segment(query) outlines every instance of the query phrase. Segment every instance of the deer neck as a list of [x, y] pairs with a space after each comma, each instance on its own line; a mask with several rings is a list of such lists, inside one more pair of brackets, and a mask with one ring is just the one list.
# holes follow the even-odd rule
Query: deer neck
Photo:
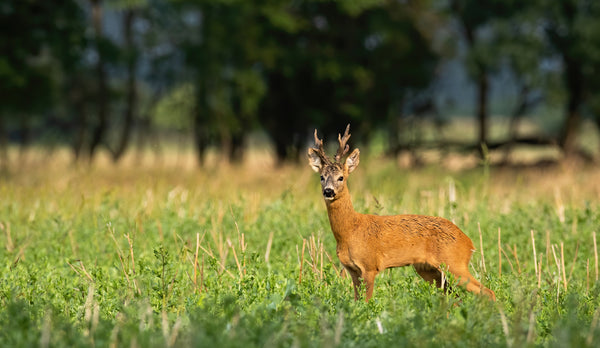
[[331, 201], [326, 201], [327, 209], [331, 228], [335, 238], [338, 243], [348, 238], [354, 229], [356, 216], [358, 214], [354, 209], [352, 204], [351, 197], [348, 191], [347, 186], [344, 189], [336, 199]]

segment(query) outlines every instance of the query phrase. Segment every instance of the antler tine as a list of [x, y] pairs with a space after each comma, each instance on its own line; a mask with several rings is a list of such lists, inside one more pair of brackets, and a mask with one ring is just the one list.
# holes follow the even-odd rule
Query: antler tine
[[323, 160], [327, 160], [327, 157], [325, 153], [322, 140], [318, 138], [317, 134], [317, 130], [316, 128], [314, 132], [315, 146], [314, 150], [315, 149], [319, 155]]
[[320, 151], [321, 152], [323, 152], [323, 141], [318, 138], [317, 133], [317, 129], [315, 129], [314, 134], [315, 143], [316, 149]]
[[347, 145], [347, 143], [350, 137], [351, 136], [349, 132], [350, 124], [348, 124], [345, 130], [343, 137], [339, 134], [338, 135], [339, 148], [335, 156], [335, 160], [336, 162], [340, 162], [342, 158], [349, 150], [349, 145]]

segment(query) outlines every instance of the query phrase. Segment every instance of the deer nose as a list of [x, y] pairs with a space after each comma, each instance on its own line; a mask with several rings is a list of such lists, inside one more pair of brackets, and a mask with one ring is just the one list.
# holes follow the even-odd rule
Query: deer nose
[[335, 196], [335, 194], [334, 190], [330, 188], [327, 188], [323, 190], [323, 195], [328, 198], [331, 198]]

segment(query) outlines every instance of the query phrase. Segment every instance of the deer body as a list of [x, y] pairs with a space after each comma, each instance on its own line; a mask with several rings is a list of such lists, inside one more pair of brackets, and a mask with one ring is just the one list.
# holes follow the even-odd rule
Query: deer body
[[482, 286], [469, 272], [468, 265], [474, 249], [472, 241], [453, 223], [443, 218], [419, 215], [404, 215], [382, 216], [358, 213], [354, 210], [347, 184], [348, 174], [355, 169], [359, 161], [359, 149], [354, 150], [343, 164], [338, 162], [348, 150], [346, 143], [349, 137], [349, 126], [344, 136], [339, 138], [340, 146], [335, 162], [330, 161], [322, 151], [322, 143], [314, 133], [318, 149], [309, 149], [309, 162], [313, 169], [321, 174], [321, 182], [331, 228], [337, 243], [336, 251], [340, 261], [351, 275], [354, 287], [355, 299], [358, 299], [361, 279], [365, 281], [367, 302], [372, 296], [375, 276], [380, 272], [388, 268], [412, 265], [421, 277], [439, 287], [443, 286], [442, 281], [442, 264], [459, 279], [459, 284], [464, 285], [466, 289], [475, 293], [483, 292], [492, 299], [496, 299], [494, 292]]

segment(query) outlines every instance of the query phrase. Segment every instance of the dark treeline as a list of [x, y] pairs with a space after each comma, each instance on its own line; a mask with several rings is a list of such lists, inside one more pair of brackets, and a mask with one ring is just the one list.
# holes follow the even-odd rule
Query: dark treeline
[[[231, 162], [242, 159], [247, 135], [254, 130], [264, 131], [272, 141], [278, 160], [296, 159], [315, 126], [328, 135], [337, 133], [350, 121], [355, 137], [367, 141], [376, 129], [386, 136], [390, 155], [414, 146], [406, 135], [408, 121], [431, 115], [439, 117], [439, 86], [441, 66], [451, 60], [460, 62], [476, 90], [472, 115], [478, 131], [476, 144], [464, 144], [474, 150], [518, 143], [557, 144], [567, 156], [580, 153], [576, 140], [582, 118], [588, 117], [600, 123], [600, 2], [591, 0], [487, 0], [351, 0], [347, 1], [303, 0], [63, 0], [57, 1], [5, 0], [0, 7], [0, 100], [0, 162], [6, 162], [6, 148], [11, 141], [26, 146], [35, 142], [70, 145], [76, 159], [92, 159], [99, 149], [107, 150], [117, 162], [132, 144], [133, 134], [146, 141], [161, 130], [192, 133], [200, 164], [208, 148], [216, 145]], [[510, 73], [518, 98], [505, 108], [512, 109], [509, 138], [499, 143], [489, 142], [490, 84], [495, 75]], [[520, 120], [542, 103], [562, 110], [561, 127], [555, 134], [521, 138], [516, 130]]]

